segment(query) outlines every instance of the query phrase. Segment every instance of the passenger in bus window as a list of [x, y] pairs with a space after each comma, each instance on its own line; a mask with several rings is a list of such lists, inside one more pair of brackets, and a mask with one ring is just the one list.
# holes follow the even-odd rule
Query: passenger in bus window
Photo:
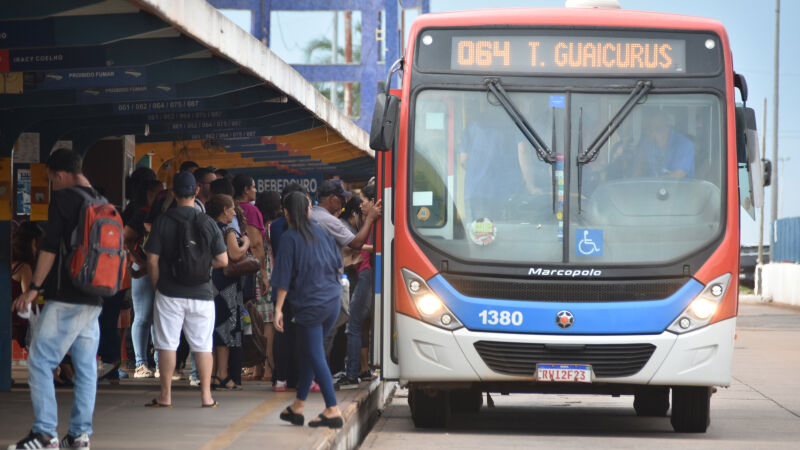
[[668, 115], [663, 110], [654, 110], [644, 116], [642, 138], [640, 142], [640, 157], [644, 159], [644, 176], [655, 177], [680, 178], [693, 178], [695, 174], [695, 150], [693, 144], [687, 137], [673, 129], [670, 125]]
[[467, 222], [484, 217], [494, 219], [502, 217], [507, 199], [521, 189], [523, 185], [515, 143], [510, 138], [517, 135], [515, 126], [507, 117], [505, 112], [498, 108], [493, 108], [489, 111], [483, 111], [475, 115], [467, 124], [458, 149], [459, 163], [464, 171], [464, 193]]

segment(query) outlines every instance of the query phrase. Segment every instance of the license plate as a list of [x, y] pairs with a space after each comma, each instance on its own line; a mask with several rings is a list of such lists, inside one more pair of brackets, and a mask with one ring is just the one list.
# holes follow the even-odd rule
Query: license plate
[[541, 382], [557, 382], [580, 383], [591, 383], [592, 371], [590, 365], [573, 365], [551, 364], [537, 364], [536, 379]]

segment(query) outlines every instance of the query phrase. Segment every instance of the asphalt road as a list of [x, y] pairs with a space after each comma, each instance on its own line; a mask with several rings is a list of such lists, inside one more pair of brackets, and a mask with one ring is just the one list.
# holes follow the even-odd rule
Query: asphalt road
[[711, 425], [705, 434], [680, 434], [673, 432], [668, 418], [637, 417], [632, 406], [633, 396], [614, 398], [605, 396], [514, 394], [508, 396], [492, 395], [496, 407], [488, 408], [485, 401], [480, 413], [454, 415], [449, 428], [444, 430], [416, 430], [411, 420], [406, 390], [398, 389], [378, 422], [361, 447], [367, 449], [407, 449], [450, 448], [454, 449], [517, 448], [678, 448], [683, 449], [728, 448], [800, 448], [800, 321], [800, 310], [760, 304], [742, 304], [740, 308], [734, 357], [733, 382], [729, 388], [720, 388], [712, 398]]

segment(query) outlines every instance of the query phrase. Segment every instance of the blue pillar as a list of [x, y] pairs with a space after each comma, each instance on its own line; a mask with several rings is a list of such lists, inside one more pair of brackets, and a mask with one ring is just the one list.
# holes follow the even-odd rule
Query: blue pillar
[[[361, 60], [359, 64], [322, 66], [297, 65], [293, 66], [310, 82], [361, 82], [360, 117], [354, 121], [365, 131], [370, 125], [372, 112], [377, 92], [378, 83], [384, 81], [388, 70], [392, 63], [401, 57], [398, 29], [398, 0], [209, 0], [214, 7], [226, 9], [247, 9], [252, 10], [251, 33], [269, 46], [269, 38], [271, 23], [270, 17], [273, 10], [292, 11], [361, 11]], [[377, 41], [376, 31], [379, 26], [377, 13], [382, 10], [385, 14], [386, 28], [383, 34], [385, 45], [387, 50], [385, 55], [378, 55], [379, 46]], [[413, 7], [420, 6], [420, 0], [407, 0], [402, 3]], [[423, 13], [428, 11], [428, 0], [422, 2]], [[385, 64], [377, 63], [381, 59], [385, 60]], [[395, 80], [393, 87], [399, 86]]]
[[[0, 391], [9, 391], [11, 387], [12, 348], [11, 327], [11, 270], [11, 220], [0, 220], [0, 292], [6, 293], [0, 296]], [[0, 158], [13, 158], [13, 143], [10, 145], [3, 145], [0, 149]], [[3, 127], [2, 132], [15, 142], [21, 131]], [[11, 181], [6, 188], [11, 191], [13, 184], [13, 164], [9, 163], [7, 177]], [[11, 205], [14, 192], [7, 192], [8, 201]]]

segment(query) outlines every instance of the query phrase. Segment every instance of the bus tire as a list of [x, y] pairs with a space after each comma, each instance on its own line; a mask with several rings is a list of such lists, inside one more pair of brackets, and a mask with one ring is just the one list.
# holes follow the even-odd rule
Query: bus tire
[[483, 403], [483, 393], [478, 389], [458, 389], [450, 392], [450, 403], [451, 411], [455, 413], [469, 413], [471, 414], [478, 413]]
[[672, 388], [672, 408], [671, 423], [675, 432], [690, 433], [705, 433], [710, 423], [710, 400], [712, 391], [710, 387], [702, 386], [678, 386]]
[[412, 420], [416, 428], [443, 428], [447, 426], [450, 416], [449, 392], [440, 390], [428, 390], [416, 388], [411, 388], [409, 395], [409, 404], [411, 411]]
[[669, 397], [670, 391], [669, 387], [645, 387], [635, 392], [633, 405], [637, 415], [647, 417], [666, 417], [670, 404]]

